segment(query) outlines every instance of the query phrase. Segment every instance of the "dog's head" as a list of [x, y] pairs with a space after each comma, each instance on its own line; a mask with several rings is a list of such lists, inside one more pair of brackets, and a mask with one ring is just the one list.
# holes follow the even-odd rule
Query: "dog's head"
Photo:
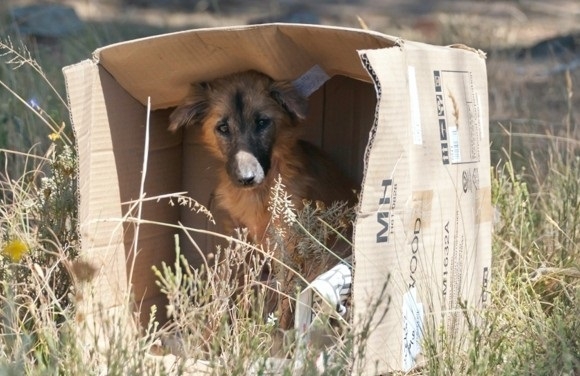
[[276, 142], [294, 143], [296, 131], [292, 129], [306, 114], [306, 100], [296, 92], [291, 83], [275, 81], [263, 74], [251, 71], [232, 75], [209, 82], [192, 85], [191, 95], [171, 114], [169, 130], [174, 131], [185, 125], [201, 126], [203, 140], [218, 157], [225, 162], [227, 173], [234, 184], [250, 188], [262, 183], [270, 170], [273, 150]]

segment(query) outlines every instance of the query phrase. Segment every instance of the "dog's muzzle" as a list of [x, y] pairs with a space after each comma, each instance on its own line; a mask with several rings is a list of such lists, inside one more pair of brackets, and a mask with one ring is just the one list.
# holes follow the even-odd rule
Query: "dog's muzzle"
[[234, 176], [233, 177], [239, 185], [250, 187], [261, 183], [264, 179], [265, 175], [262, 167], [256, 157], [251, 153], [244, 151], [239, 151], [235, 156], [235, 165], [233, 170]]

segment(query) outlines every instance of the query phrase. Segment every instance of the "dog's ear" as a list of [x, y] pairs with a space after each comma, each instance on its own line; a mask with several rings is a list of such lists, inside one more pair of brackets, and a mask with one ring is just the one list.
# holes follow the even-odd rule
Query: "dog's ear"
[[206, 115], [209, 108], [209, 102], [207, 92], [209, 85], [206, 83], [200, 83], [192, 85], [190, 95], [185, 99], [184, 103], [177, 107], [171, 114], [169, 118], [170, 124], [168, 128], [170, 131], [174, 132], [181, 127], [189, 125], [201, 124], [201, 123]]
[[291, 82], [285, 81], [277, 81], [272, 83], [270, 94], [293, 118], [304, 119], [307, 114], [307, 100], [296, 91]]

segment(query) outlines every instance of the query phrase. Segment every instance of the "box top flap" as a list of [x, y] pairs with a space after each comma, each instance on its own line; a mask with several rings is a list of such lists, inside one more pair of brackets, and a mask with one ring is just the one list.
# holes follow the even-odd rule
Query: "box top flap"
[[353, 284], [353, 318], [366, 317], [369, 305], [378, 309], [371, 325], [375, 328], [365, 343], [367, 351], [365, 368], [354, 373], [386, 373], [396, 370], [408, 371], [415, 363], [423, 328], [443, 316], [451, 317], [460, 309], [457, 302], [467, 301], [469, 305], [477, 305], [481, 302], [484, 268], [489, 267], [491, 210], [490, 193], [487, 82], [484, 54], [465, 48], [440, 47], [404, 41], [400, 48], [360, 51], [362, 62], [373, 79], [379, 99], [375, 121], [367, 153], [363, 186], [354, 232], [355, 270]]
[[95, 60], [111, 74], [123, 88], [144, 105], [150, 95], [153, 108], [164, 108], [176, 105], [188, 94], [189, 84], [203, 80], [209, 80], [235, 72], [253, 69], [263, 72], [278, 80], [294, 80], [318, 64], [330, 76], [341, 74], [368, 81], [368, 76], [361, 65], [356, 51], [362, 49], [375, 49], [395, 46], [398, 42], [397, 38], [371, 31], [345, 28], [290, 24], [266, 24], [261, 25], [191, 30], [120, 43], [97, 49], [94, 54]]

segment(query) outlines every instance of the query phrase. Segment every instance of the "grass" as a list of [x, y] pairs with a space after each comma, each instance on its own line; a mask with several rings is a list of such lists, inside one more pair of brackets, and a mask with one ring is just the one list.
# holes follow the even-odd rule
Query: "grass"
[[[267, 374], [265, 359], [275, 347], [278, 355], [299, 351], [297, 339], [282, 335], [273, 322], [253, 308], [269, 290], [240, 290], [234, 281], [236, 271], [245, 261], [236, 256], [244, 246], [243, 237], [220, 250], [216, 258], [230, 261], [192, 270], [176, 244], [176, 264], [159, 266], [155, 271], [159, 287], [170, 299], [171, 326], [158, 327], [153, 314], [148, 326], [139, 330], [133, 325], [130, 296], [117, 315], [105, 318], [97, 329], [76, 307], [85, 299], [85, 287], [96, 271], [76, 259], [79, 249], [76, 227], [76, 158], [59, 68], [87, 57], [94, 48], [126, 37], [126, 29], [89, 27], [85, 31], [62, 42], [59, 54], [30, 42], [22, 45], [19, 38], [2, 38], [0, 72], [0, 249], [0, 375], [76, 375], [80, 374], [143, 375], [182, 374], [202, 369], [214, 374]], [[410, 374], [425, 375], [530, 375], [580, 375], [580, 162], [574, 108], [574, 86], [579, 74], [568, 73], [554, 78], [545, 89], [560, 112], [556, 121], [545, 127], [541, 103], [533, 105], [533, 87], [521, 87], [515, 92], [502, 85], [506, 78], [491, 69], [490, 82], [496, 100], [515, 115], [492, 124], [494, 165], [492, 172], [492, 195], [496, 218], [493, 236], [493, 272], [489, 308], [482, 312], [464, 311], [469, 326], [467, 347], [458, 345], [444, 333], [433, 333], [425, 339], [426, 363]], [[304, 374], [317, 374], [324, 362], [326, 375], [343, 374], [348, 366], [364, 360], [364, 353], [354, 353], [353, 348], [364, 349], [364, 339], [371, 328], [365, 319], [360, 327], [352, 328], [321, 358], [305, 355]], [[299, 222], [319, 235], [328, 229], [312, 223], [312, 217], [302, 217]], [[339, 225], [341, 216], [331, 211], [327, 219]], [[295, 364], [282, 365], [287, 376]], [[249, 279], [259, 286], [259, 275], [252, 275]], [[232, 306], [232, 297], [245, 304]], [[208, 324], [200, 331], [198, 322]], [[321, 320], [334, 320], [322, 314]]]

